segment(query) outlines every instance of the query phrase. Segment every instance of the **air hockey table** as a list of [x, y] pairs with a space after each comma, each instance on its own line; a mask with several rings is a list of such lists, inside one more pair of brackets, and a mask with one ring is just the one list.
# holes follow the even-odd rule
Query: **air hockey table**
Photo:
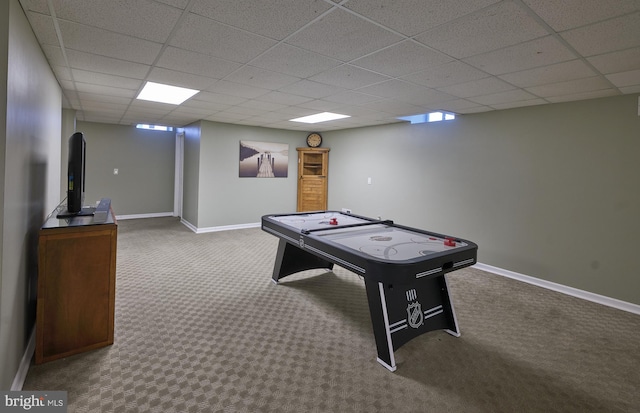
[[455, 313], [449, 294], [445, 274], [475, 264], [477, 257], [477, 245], [470, 241], [400, 225], [388, 220], [377, 220], [357, 215], [334, 211], [319, 211], [315, 212], [269, 215], [262, 216], [262, 229], [280, 238], [273, 272], [272, 281], [277, 284], [283, 277], [306, 270], [315, 269], [332, 270], [335, 264], [362, 276], [364, 280], [378, 356], [377, 361], [392, 372], [396, 370], [394, 352], [413, 338], [430, 331], [443, 329], [456, 337], [460, 335]]

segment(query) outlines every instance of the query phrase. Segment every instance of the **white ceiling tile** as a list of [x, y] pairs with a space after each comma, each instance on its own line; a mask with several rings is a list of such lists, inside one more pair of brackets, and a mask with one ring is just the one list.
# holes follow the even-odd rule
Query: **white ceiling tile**
[[133, 111], [138, 111], [150, 113], [168, 113], [178, 107], [177, 105], [159, 102], [137, 99], [133, 99], [129, 107]]
[[157, 66], [164, 68], [212, 78], [221, 79], [236, 70], [243, 66], [239, 63], [217, 58], [212, 56], [174, 47], [167, 47], [157, 61]]
[[373, 119], [377, 119], [381, 117], [386, 117], [390, 114], [385, 113], [381, 115], [380, 111], [374, 108], [369, 108], [365, 106], [359, 105], [341, 106], [341, 111], [345, 114], [358, 118]]
[[600, 55], [587, 58], [588, 61], [597, 69], [604, 74], [626, 71], [640, 68], [640, 47], [639, 47], [629, 49]]
[[161, 48], [160, 44], [137, 38], [97, 28], [82, 25], [75, 23], [60, 20], [59, 23], [65, 48], [77, 50], [108, 57], [140, 63], [151, 64], [159, 53]]
[[[117, 114], [104, 113], [103, 111], [81, 111], [76, 114], [78, 120], [90, 122], [109, 123], [113, 123], [115, 124], [119, 123], [121, 117]], [[88, 152], [88, 156], [92, 156], [90, 152]]]
[[75, 82], [75, 87], [78, 92], [82, 92], [94, 94], [99, 94], [109, 96], [115, 96], [129, 98], [135, 98], [136, 90], [131, 89], [127, 89], [109, 86], [104, 86], [92, 84], [87, 83]]
[[483, 106], [469, 100], [463, 99], [454, 100], [442, 103], [432, 108], [435, 109], [456, 112], [465, 109], [476, 108], [474, 107]]
[[211, 115], [217, 112], [217, 110], [215, 110], [211, 107], [205, 108], [195, 108], [191, 106], [181, 105], [169, 113], [171, 117], [172, 116], [177, 117], [194, 116], [194, 115], [198, 118], [203, 118]]
[[481, 113], [490, 111], [494, 110], [492, 107], [488, 106], [475, 106], [475, 107], [460, 109], [457, 113], [462, 115], [467, 114]]
[[406, 116], [425, 112], [422, 107], [391, 99], [386, 100], [373, 102], [362, 105], [362, 107], [395, 116]]
[[312, 77], [309, 79], [319, 82], [341, 87], [348, 89], [355, 89], [390, 79], [388, 77], [366, 70], [349, 65], [342, 65], [342, 66], [328, 70]]
[[67, 63], [63, 55], [62, 50], [58, 45], [42, 45], [42, 49], [48, 61], [50, 66], [66, 66]]
[[348, 90], [325, 97], [325, 100], [332, 101], [338, 103], [346, 104], [351, 105], [356, 105], [374, 101], [381, 99], [377, 96], [370, 95], [356, 91], [352, 91]]
[[116, 76], [77, 69], [72, 69], [73, 79], [78, 82], [95, 84], [97, 85], [110, 86], [136, 90], [141, 87], [142, 81], [138, 79], [134, 79], [120, 76]]
[[574, 60], [528, 70], [505, 74], [498, 77], [503, 80], [519, 87], [528, 87], [565, 81], [580, 78], [591, 77], [597, 74], [581, 59]]
[[255, 98], [269, 92], [269, 89], [262, 88], [223, 80], [220, 80], [211, 85], [207, 90], [207, 91], [226, 95], [235, 96], [248, 99]]
[[98, 94], [81, 92], [77, 94], [83, 102], [100, 102], [118, 104], [127, 106], [132, 100], [132, 98], [116, 96], [109, 96]]
[[226, 109], [229, 106], [233, 104], [244, 103], [243, 101], [229, 103], [225, 103], [226, 101], [221, 99], [217, 102], [213, 101], [198, 100], [200, 95], [208, 92], [200, 92], [200, 93], [184, 102], [179, 107], [188, 110], [194, 109], [200, 111], [208, 111], [212, 113]]
[[[394, 116], [423, 113], [435, 108], [468, 113], [629, 93], [640, 94], [640, 85], [636, 84], [640, 67], [640, 4], [636, 1], [634, 10], [628, 0], [446, 0], [341, 0], [265, 0], [258, 3], [252, 0], [119, 0], [107, 3], [97, 0], [20, 0], [47, 60], [62, 89], [62, 107], [79, 110], [79, 119], [123, 124], [163, 120], [178, 124], [225, 111], [215, 120], [305, 131], [309, 126], [281, 121], [325, 110], [349, 111], [350, 119], [320, 126], [324, 130], [397, 122]], [[197, 88], [207, 88], [180, 106], [145, 106], [132, 99], [145, 79]], [[415, 36], [449, 51], [448, 56], [415, 41]], [[121, 117], [119, 112], [131, 104], [133, 109]], [[62, 38], [56, 36], [54, 21], [60, 26]], [[523, 40], [543, 34], [548, 30], [550, 35], [527, 41]], [[49, 16], [49, 5], [57, 11], [54, 17]], [[556, 34], [551, 27], [569, 29]], [[460, 61], [454, 57], [474, 53]], [[536, 90], [544, 97], [529, 96]], [[159, 17], [161, 24], [150, 23]]]
[[352, 60], [402, 40], [402, 37], [392, 33], [374, 24], [358, 18], [352, 14], [338, 9], [330, 13], [299, 32], [286, 39], [287, 43], [327, 56], [344, 61]]
[[523, 0], [525, 4], [529, 7], [548, 24], [558, 32], [577, 27], [582, 26], [639, 10], [637, 0], [564, 0], [560, 1], [548, 0]]
[[[419, 44], [411, 40], [406, 40], [351, 62], [350, 64], [390, 76], [397, 77], [420, 71], [428, 67], [451, 62], [453, 58]], [[402, 65], [397, 63], [402, 61]]]
[[344, 106], [334, 102], [330, 102], [325, 100], [319, 99], [315, 99], [317, 100], [313, 100], [299, 104], [300, 107], [312, 109], [318, 112], [328, 112], [346, 114], [341, 112], [340, 108]]
[[490, 76], [489, 74], [460, 61], [454, 61], [445, 64], [429, 68], [423, 71], [402, 77], [403, 79], [432, 88], [437, 88], [484, 78]]
[[526, 90], [537, 96], [546, 98], [564, 95], [568, 95], [585, 92], [595, 91], [605, 89], [611, 89], [611, 85], [603, 78], [599, 76], [586, 78], [550, 84], [526, 88]]
[[149, 81], [198, 90], [206, 90], [218, 80], [216, 79], [210, 78], [163, 68], [155, 67], [146, 79]]
[[170, 5], [177, 8], [181, 9], [185, 9], [188, 4], [190, 0], [155, 0], [157, 1], [164, 4]]
[[518, 101], [504, 103], [494, 104], [489, 105], [495, 109], [500, 110], [516, 108], [530, 106], [534, 106], [548, 103], [546, 100], [539, 98], [535, 99]]
[[491, 94], [469, 97], [468, 100], [484, 105], [494, 106], [497, 104], [504, 104], [510, 102], [515, 102], [531, 100], [536, 99], [537, 97], [523, 90], [519, 89], [515, 89], [509, 91]]
[[280, 88], [280, 92], [288, 93], [313, 98], [322, 98], [341, 91], [344, 90], [338, 87], [312, 81], [308, 80], [301, 80], [297, 82]]
[[261, 111], [273, 111], [287, 107], [283, 104], [277, 104], [272, 102], [268, 102], [256, 100], [249, 100], [237, 105], [247, 108], [257, 109]]
[[144, 79], [150, 70], [151, 66], [149, 65], [122, 60], [111, 58], [90, 53], [67, 49], [66, 53], [69, 65], [72, 68], [89, 71], [133, 78], [138, 79]]
[[629, 86], [640, 85], [640, 69], [636, 69], [636, 70], [606, 75], [606, 78], [613, 83], [616, 87], [625, 87]]
[[39, 13], [49, 15], [48, 2], [47, 0], [18, 0], [25, 11], [25, 12], [29, 11], [33, 11]]
[[214, 121], [223, 122], [229, 122], [229, 123], [240, 120], [245, 119], [249, 117], [249, 115], [235, 112], [231, 112], [227, 110], [213, 114], [205, 119]]
[[82, 106], [84, 111], [102, 111], [107, 112], [115, 116], [122, 117], [127, 109], [127, 105], [120, 105], [111, 103], [99, 102], [84, 101]]
[[49, 16], [31, 12], [27, 14], [29, 22], [35, 35], [40, 43], [46, 45], [54, 45], [59, 46], [59, 41], [54, 27], [53, 19]]
[[[311, 109], [305, 108], [296, 105], [292, 105], [275, 111], [283, 115], [287, 120], [293, 118], [304, 116], [316, 113], [317, 112]], [[307, 126], [308, 128], [308, 123]]]
[[640, 93], [640, 85], [633, 85], [635, 86], [624, 87], [620, 87], [619, 90], [624, 94], [633, 94]]
[[529, 69], [575, 59], [576, 56], [560, 42], [552, 36], [545, 37], [491, 52], [478, 55], [464, 59], [466, 63], [492, 74], [497, 75]]
[[232, 1], [224, 0], [196, 0], [190, 12], [202, 15], [214, 20], [274, 39], [281, 40], [297, 30], [332, 7], [328, 3], [318, 0], [236, 0]]
[[68, 67], [64, 66], [52, 66], [51, 68], [54, 73], [54, 74], [59, 81], [67, 81], [71, 82], [72, 81], [72, 77], [71, 72]]
[[176, 47], [207, 54], [216, 57], [236, 62], [246, 63], [276, 44], [274, 40], [249, 33], [245, 31], [229, 27], [202, 16], [189, 14], [178, 28], [170, 44]]
[[640, 12], [632, 14], [620, 17], [571, 30], [561, 33], [561, 36], [573, 47], [580, 53], [586, 57], [640, 46]]
[[60, 80], [60, 84], [63, 90], [63, 93], [69, 95], [69, 98], [76, 98], [78, 93], [73, 82], [64, 80]]
[[203, 118], [199, 116], [195, 116], [187, 114], [183, 114], [177, 115], [169, 114], [160, 118], [159, 118], [156, 124], [160, 124], [169, 126], [173, 126], [178, 128], [183, 127], [198, 121]]
[[489, 77], [460, 84], [437, 88], [437, 90], [462, 98], [465, 98], [502, 92], [515, 89], [515, 87], [495, 77]]
[[440, 0], [350, 0], [344, 6], [361, 15], [408, 36], [413, 36], [426, 30], [443, 24], [497, 2], [499, 0], [450, 0], [444, 3]]
[[309, 51], [283, 43], [281, 43], [255, 59], [251, 61], [251, 65], [265, 69], [282, 73], [302, 78], [306, 78], [331, 68], [338, 66], [342, 62]]
[[462, 58], [479, 54], [498, 49], [547, 35], [546, 29], [540, 25], [523, 9], [514, 3], [510, 2], [501, 2], [481, 10], [450, 23], [426, 32], [416, 37], [416, 40], [456, 58]]
[[181, 11], [173, 7], [147, 0], [119, 0], [116, 8], [112, 2], [100, 0], [66, 0], [52, 2], [56, 15], [60, 19], [79, 23], [152, 41], [162, 43], [166, 41], [173, 27], [181, 16]]
[[590, 99], [594, 99], [604, 97], [614, 96], [619, 94], [616, 90], [612, 89], [600, 89], [602, 90], [589, 91], [572, 94], [563, 95], [547, 97], [546, 100], [552, 103], [556, 103], [573, 101]]
[[195, 95], [191, 100], [205, 102], [211, 102], [216, 104], [231, 105], [236, 105], [246, 101], [247, 99], [243, 97], [237, 96], [221, 93], [214, 93], [207, 91], [202, 91]]
[[277, 91], [273, 91], [260, 96], [256, 100], [267, 102], [271, 102], [284, 105], [298, 105], [308, 101], [312, 100], [312, 98], [291, 94], [281, 92]]
[[272, 90], [275, 90], [298, 81], [300, 79], [296, 77], [255, 67], [246, 65], [225, 77], [225, 80], [256, 87], [260, 87]]
[[415, 104], [425, 105], [431, 102], [439, 100], [442, 101], [456, 99], [445, 93], [399, 80], [393, 79], [370, 86], [359, 89], [359, 91], [371, 95], [389, 98], [394, 98], [400, 101]]
[[256, 115], [262, 114], [268, 112], [267, 110], [256, 109], [254, 108], [249, 108], [241, 106], [231, 106], [220, 112], [227, 114], [232, 113], [234, 114], [243, 115], [243, 118], [250, 117]]

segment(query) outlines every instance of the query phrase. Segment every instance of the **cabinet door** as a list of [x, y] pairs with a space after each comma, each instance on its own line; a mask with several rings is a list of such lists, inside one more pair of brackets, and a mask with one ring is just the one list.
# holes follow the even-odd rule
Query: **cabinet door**
[[326, 177], [320, 176], [315, 177], [303, 176], [299, 180], [298, 197], [298, 212], [309, 211], [313, 211], [326, 210], [327, 206], [327, 193]]
[[316, 149], [308, 149], [298, 148], [299, 163], [298, 172], [297, 212], [327, 210], [328, 182], [328, 148]]
[[38, 309], [36, 363], [46, 361], [113, 343], [113, 307], [115, 280], [115, 230], [100, 230], [71, 234], [59, 234], [40, 237], [40, 265], [38, 287]]

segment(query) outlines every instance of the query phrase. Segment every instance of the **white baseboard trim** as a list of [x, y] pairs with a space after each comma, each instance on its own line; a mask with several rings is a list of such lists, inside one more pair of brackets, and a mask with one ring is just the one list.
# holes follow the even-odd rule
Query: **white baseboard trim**
[[607, 306], [622, 310], [628, 312], [640, 315], [640, 305], [635, 304], [597, 294], [571, 287], [511, 271], [485, 264], [477, 263], [472, 267], [485, 271], [510, 278], [547, 289], [590, 301]]
[[22, 358], [10, 389], [12, 391], [21, 391], [25, 382], [31, 362], [35, 349], [36, 333], [36, 329], [34, 325], [24, 353]]
[[173, 212], [166, 212], [162, 213], [152, 213], [142, 214], [120, 215], [116, 215], [116, 219], [119, 220], [135, 219], [148, 218], [169, 217], [174, 216]]
[[252, 223], [231, 225], [223, 226], [211, 227], [199, 228], [195, 226], [187, 221], [181, 218], [181, 223], [191, 230], [197, 234], [223, 231], [232, 230], [252, 228], [258, 228], [262, 225], [259, 223]]

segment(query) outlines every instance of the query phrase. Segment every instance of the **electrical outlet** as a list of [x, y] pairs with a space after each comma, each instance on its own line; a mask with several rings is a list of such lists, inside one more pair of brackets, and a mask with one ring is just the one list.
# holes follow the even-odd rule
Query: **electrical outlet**
[[114, 168], [113, 173], [114, 175], [118, 175], [119, 171], [118, 168]]
[[351, 209], [346, 208], [343, 208], [340, 210], [344, 213], [352, 214], [350, 213], [352, 212]]

